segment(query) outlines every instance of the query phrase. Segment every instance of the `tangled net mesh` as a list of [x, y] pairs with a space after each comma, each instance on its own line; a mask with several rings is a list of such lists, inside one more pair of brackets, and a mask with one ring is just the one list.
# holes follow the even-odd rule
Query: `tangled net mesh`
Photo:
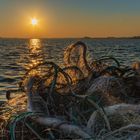
[[[1, 105], [0, 110], [0, 117], [1, 121], [0, 128], [0, 138], [13, 140], [20, 139], [39, 139], [74, 138], [118, 139], [135, 138], [139, 137], [138, 133], [140, 129], [139, 105], [121, 104], [122, 103], [129, 103], [131, 91], [138, 93], [133, 89], [135, 77], [139, 77], [139, 74], [134, 69], [127, 67], [121, 67], [117, 59], [111, 56], [102, 57], [89, 63], [86, 58], [87, 54], [87, 47], [83, 42], [79, 41], [67, 47], [64, 53], [64, 68], [59, 67], [58, 65], [52, 62], [48, 62], [40, 63], [28, 70], [20, 83], [20, 89], [23, 93]], [[115, 62], [116, 65], [111, 65], [111, 61]], [[115, 106], [118, 102], [121, 106]]]

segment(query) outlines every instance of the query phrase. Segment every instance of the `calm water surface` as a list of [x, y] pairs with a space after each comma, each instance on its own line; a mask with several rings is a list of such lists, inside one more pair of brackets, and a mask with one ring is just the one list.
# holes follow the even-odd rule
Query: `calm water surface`
[[[24, 39], [0, 39], [0, 100], [4, 100], [5, 98], [5, 94], [6, 90], [11, 90], [16, 91], [18, 87], [17, 83], [24, 74], [26, 70], [35, 65], [39, 63], [47, 60], [48, 61], [52, 61], [58, 64], [62, 64], [63, 62], [63, 52], [65, 48], [65, 47], [78, 40], [79, 39]], [[127, 65], [131, 65], [131, 63], [135, 61], [140, 60], [140, 39], [85, 39], [81, 40], [83, 41], [88, 45], [89, 55], [90, 56], [95, 59], [105, 55], [111, 55], [115, 57], [123, 64]]]

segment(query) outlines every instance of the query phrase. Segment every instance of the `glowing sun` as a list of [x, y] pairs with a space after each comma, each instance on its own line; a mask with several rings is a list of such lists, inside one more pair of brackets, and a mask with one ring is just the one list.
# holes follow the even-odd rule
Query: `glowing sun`
[[32, 18], [31, 20], [31, 24], [34, 26], [36, 26], [38, 24], [38, 20], [36, 18]]

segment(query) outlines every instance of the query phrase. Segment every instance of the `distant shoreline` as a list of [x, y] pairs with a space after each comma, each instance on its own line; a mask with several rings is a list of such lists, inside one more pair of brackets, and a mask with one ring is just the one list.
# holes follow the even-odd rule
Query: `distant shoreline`
[[[124, 37], [90, 37], [86, 36], [84, 37], [69, 37], [61, 38], [57, 38], [53, 37], [55, 38], [43, 37], [38, 38], [40, 39], [140, 39], [140, 36]], [[24, 38], [18, 37], [0, 37], [0, 39], [34, 39], [30, 37], [28, 38], [26, 38], [22, 37]]]

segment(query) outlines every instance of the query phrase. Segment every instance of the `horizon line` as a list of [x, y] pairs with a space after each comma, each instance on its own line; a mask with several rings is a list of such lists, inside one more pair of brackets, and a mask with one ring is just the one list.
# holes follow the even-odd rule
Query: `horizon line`
[[0, 36], [0, 39], [7, 39], [5, 38], [10, 39], [31, 39], [35, 38], [44, 39], [82, 39], [80, 38], [85, 39], [106, 39], [110, 38], [108, 39], [113, 38], [111, 39], [115, 38], [113, 39], [117, 38], [115, 39], [120, 38], [140, 38], [140, 35], [137, 35], [133, 36], [111, 36], [101, 37], [103, 36], [99, 37], [88, 36], [78, 37], [7, 37], [9, 36], [5, 37]]

